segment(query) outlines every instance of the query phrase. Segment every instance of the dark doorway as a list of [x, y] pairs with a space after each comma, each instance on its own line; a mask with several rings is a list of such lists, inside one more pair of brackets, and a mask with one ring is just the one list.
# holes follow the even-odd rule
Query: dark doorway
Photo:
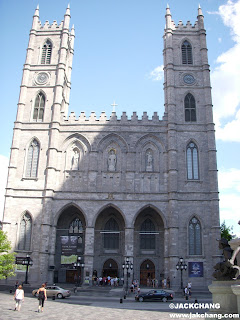
[[81, 281], [81, 270], [69, 269], [70, 270], [66, 270], [66, 282], [71, 283], [75, 283], [75, 284], [79, 283], [80, 285]]
[[152, 286], [152, 281], [155, 277], [155, 266], [153, 262], [151, 260], [147, 259], [141, 264], [140, 269], [140, 284], [146, 286]]
[[117, 277], [118, 275], [118, 266], [115, 260], [111, 259], [109, 259], [104, 263], [103, 267], [102, 276], [105, 277], [109, 276], [112, 277]]

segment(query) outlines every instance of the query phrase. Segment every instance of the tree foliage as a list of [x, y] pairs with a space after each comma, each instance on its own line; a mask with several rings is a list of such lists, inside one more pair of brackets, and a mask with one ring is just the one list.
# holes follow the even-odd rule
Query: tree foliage
[[9, 253], [11, 250], [11, 244], [7, 237], [7, 234], [0, 230], [0, 279], [4, 279], [15, 275], [14, 273], [15, 263], [14, 265], [15, 259], [15, 254], [13, 253]]
[[229, 241], [233, 239], [235, 236], [236, 235], [232, 234], [232, 229], [233, 229], [232, 225], [231, 227], [228, 226], [227, 228], [225, 221], [223, 221], [223, 224], [222, 222], [220, 229], [221, 227], [221, 238], [224, 238]]

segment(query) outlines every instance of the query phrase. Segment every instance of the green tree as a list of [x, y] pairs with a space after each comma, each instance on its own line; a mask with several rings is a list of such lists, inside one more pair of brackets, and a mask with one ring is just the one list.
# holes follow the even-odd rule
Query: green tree
[[221, 229], [221, 238], [224, 238], [229, 241], [233, 239], [236, 236], [233, 234], [232, 233], [233, 226], [229, 227], [227, 227], [225, 222], [224, 220], [220, 227]]
[[0, 230], [0, 279], [4, 279], [15, 275], [14, 273], [15, 263], [14, 265], [15, 259], [15, 254], [13, 253], [9, 253], [11, 250], [11, 244], [7, 237], [7, 234]]

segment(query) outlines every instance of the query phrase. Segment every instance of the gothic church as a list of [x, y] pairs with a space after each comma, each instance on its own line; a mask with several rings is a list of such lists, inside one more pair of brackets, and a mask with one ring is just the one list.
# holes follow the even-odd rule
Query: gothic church
[[[70, 8], [68, 7], [61, 23], [41, 24], [38, 7], [33, 17], [22, 80], [12, 143], [3, 222], [3, 230], [7, 232], [18, 257], [30, 256], [33, 262], [29, 272], [29, 283], [75, 282], [76, 276], [75, 261], [80, 261], [80, 280], [82, 284], [91, 285], [93, 276], [117, 276], [122, 280], [126, 274], [122, 266], [129, 259], [129, 281], [137, 278], [142, 286], [155, 279], [159, 280], [169, 277], [172, 285], [176, 287], [180, 285], [180, 272], [175, 268], [180, 258], [184, 259], [187, 270], [183, 272], [184, 283], [189, 280], [196, 286], [209, 283], [212, 277], [212, 267], [219, 259], [217, 239], [219, 235], [219, 208], [215, 138], [212, 108], [210, 74], [202, 9], [198, 8], [197, 20], [193, 26], [189, 21], [185, 26], [180, 20], [178, 26], [173, 22], [170, 9], [166, 9], [166, 27], [164, 31], [164, 76], [165, 112], [160, 120], [156, 112], [150, 119], [145, 112], [141, 118], [135, 112], [129, 120], [125, 112], [118, 119], [114, 111], [108, 119], [104, 111], [98, 119], [93, 111], [88, 119], [83, 111], [78, 118], [74, 113], [68, 114], [75, 32], [70, 26]], [[16, 277], [19, 281], [24, 280], [25, 273], [19, 268]]]

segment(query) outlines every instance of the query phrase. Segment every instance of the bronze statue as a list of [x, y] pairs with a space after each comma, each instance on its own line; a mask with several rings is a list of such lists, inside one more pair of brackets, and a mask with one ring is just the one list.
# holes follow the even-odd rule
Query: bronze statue
[[220, 281], [229, 280], [236, 278], [236, 273], [240, 271], [240, 267], [236, 265], [236, 259], [235, 261], [236, 256], [240, 249], [240, 248], [238, 248], [233, 252], [233, 251], [228, 243], [229, 242], [225, 239], [223, 238], [217, 241], [219, 241], [219, 248], [223, 250], [224, 261], [218, 263], [214, 266], [215, 272], [213, 273], [213, 277]]

